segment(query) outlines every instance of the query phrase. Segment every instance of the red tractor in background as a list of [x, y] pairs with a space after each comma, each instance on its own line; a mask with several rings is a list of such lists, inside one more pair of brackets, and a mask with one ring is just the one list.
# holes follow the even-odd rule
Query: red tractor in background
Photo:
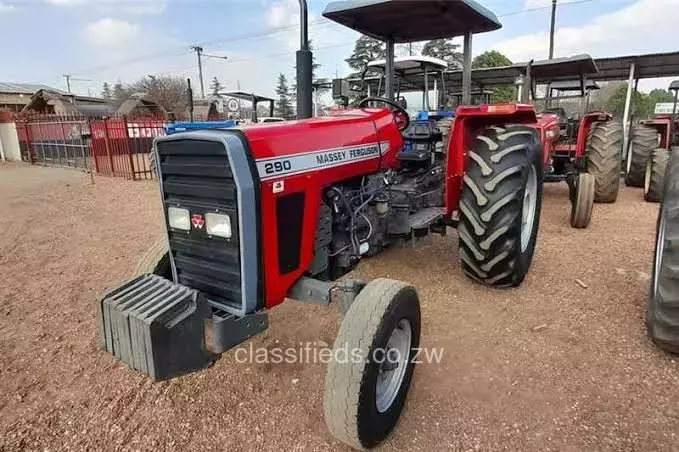
[[676, 115], [677, 111], [677, 97], [679, 93], [679, 81], [673, 81], [668, 88], [674, 93], [674, 98], [671, 113], [660, 114], [649, 120], [642, 120], [632, 126], [631, 133], [630, 146], [625, 178], [625, 183], [629, 186], [644, 188], [644, 199], [649, 202], [660, 202], [662, 197], [665, 173], [669, 159], [669, 153], [673, 146], [679, 145], [679, 126]]
[[[129, 365], [159, 380], [199, 369], [213, 357], [267, 328], [267, 312], [288, 297], [326, 304], [336, 298], [344, 315], [332, 352], [335, 357], [345, 348], [361, 358], [328, 363], [323, 410], [331, 434], [356, 449], [375, 446], [392, 431], [402, 410], [414, 370], [421, 326], [419, 301], [415, 289], [402, 282], [382, 278], [368, 283], [337, 279], [351, 271], [365, 257], [374, 256], [389, 246], [434, 232], [445, 235], [449, 227], [458, 227], [459, 255], [464, 272], [474, 280], [496, 288], [520, 285], [530, 268], [537, 239], [542, 193], [543, 151], [535, 125], [537, 118], [530, 104], [459, 106], [447, 146], [436, 146], [442, 136], [427, 122], [411, 121], [406, 111], [394, 99], [393, 61], [395, 43], [464, 36], [464, 62], [463, 103], [470, 103], [471, 35], [501, 28], [495, 15], [471, 0], [363, 0], [330, 3], [323, 16], [387, 43], [386, 98], [364, 98], [356, 109], [342, 111], [334, 116], [231, 128], [185, 132], [156, 139], [153, 151], [164, 213], [166, 239], [148, 255], [138, 277], [107, 294], [99, 305], [101, 346]], [[302, 48], [297, 56], [298, 115], [305, 119], [311, 115], [311, 53], [308, 49], [306, 4], [302, 0]], [[388, 108], [368, 108], [368, 104], [382, 104]], [[403, 140], [414, 143], [407, 150]]]
[[[542, 132], [541, 136], [545, 148], [546, 162], [545, 182], [554, 182], [565, 181], [569, 184], [572, 206], [570, 222], [572, 227], [581, 228], [588, 227], [594, 202], [605, 203], [615, 202], [619, 189], [623, 135], [622, 125], [614, 120], [611, 114], [601, 111], [588, 112], [589, 92], [593, 89], [598, 89], [595, 83], [587, 84], [586, 75], [596, 72], [596, 67], [591, 57], [587, 56], [589, 65], [586, 73], [580, 65], [580, 80], [556, 81], [548, 84], [549, 93], [543, 100], [549, 105], [538, 116], [538, 127]], [[580, 112], [569, 117], [563, 107], [550, 105], [565, 99], [578, 99]], [[576, 91], [575, 95], [562, 94]], [[559, 96], [553, 96], [554, 91], [559, 92]]]

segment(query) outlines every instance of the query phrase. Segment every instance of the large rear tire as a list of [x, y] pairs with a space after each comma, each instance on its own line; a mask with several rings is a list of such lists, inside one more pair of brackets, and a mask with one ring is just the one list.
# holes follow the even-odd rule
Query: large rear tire
[[649, 158], [653, 150], [657, 148], [658, 144], [658, 132], [653, 128], [639, 124], [633, 124], [630, 136], [630, 144], [627, 158], [625, 176], [625, 185], [633, 187], [643, 187], [644, 183], [646, 166]]
[[650, 296], [646, 316], [646, 324], [649, 336], [659, 347], [674, 353], [679, 353], [679, 201], [679, 155], [670, 152], [668, 168], [657, 223], [656, 242]]
[[619, 189], [621, 166], [621, 157], [623, 134], [621, 123], [613, 121], [593, 123], [587, 142], [586, 148], [587, 172], [595, 177], [595, 190], [594, 201], [600, 203], [611, 203], [616, 201]]
[[658, 148], [653, 150], [646, 166], [644, 185], [644, 199], [649, 202], [659, 203], [662, 199], [662, 195], [664, 183], [665, 175], [670, 155], [668, 151], [662, 148]]
[[367, 284], [357, 296], [344, 317], [333, 346], [333, 357], [328, 365], [324, 393], [324, 416], [328, 427], [333, 436], [349, 446], [359, 449], [374, 447], [388, 436], [396, 425], [406, 400], [415, 365], [413, 359], [419, 344], [421, 322], [419, 300], [414, 288], [402, 282], [388, 279], [376, 279]]
[[492, 126], [484, 130], [476, 137], [475, 146], [469, 153], [468, 170], [464, 177], [459, 212], [459, 250], [463, 271], [471, 278], [486, 285], [503, 287], [519, 285], [524, 279], [531, 264], [536, 242], [541, 206], [543, 180], [542, 147], [534, 128], [519, 125]]

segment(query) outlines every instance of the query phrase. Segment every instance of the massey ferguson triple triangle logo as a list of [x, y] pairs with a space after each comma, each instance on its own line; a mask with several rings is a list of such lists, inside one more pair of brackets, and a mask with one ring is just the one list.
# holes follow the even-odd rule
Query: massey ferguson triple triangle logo
[[194, 227], [201, 230], [205, 222], [203, 216], [200, 214], [193, 214], [191, 218], [192, 223]]

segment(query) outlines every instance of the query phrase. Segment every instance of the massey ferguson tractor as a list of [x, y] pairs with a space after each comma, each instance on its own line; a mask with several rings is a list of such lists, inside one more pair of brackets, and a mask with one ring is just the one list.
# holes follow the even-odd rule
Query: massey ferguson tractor
[[674, 92], [674, 99], [671, 113], [660, 114], [649, 120], [642, 120], [632, 126], [629, 153], [626, 169], [625, 182], [628, 186], [644, 187], [644, 199], [649, 202], [661, 202], [665, 173], [668, 164], [671, 148], [679, 143], [677, 117], [677, 97], [679, 93], [679, 81], [674, 81], [669, 85], [669, 90]]
[[[619, 189], [623, 132], [621, 124], [613, 119], [611, 114], [601, 111], [588, 111], [589, 90], [596, 86], [587, 83], [586, 76], [597, 71], [596, 65], [589, 55], [581, 55], [563, 61], [565, 67], [579, 60], [579, 64], [575, 66], [579, 72], [579, 80], [555, 81], [547, 85], [550, 92], [543, 100], [552, 104], [568, 99], [579, 99], [579, 112], [569, 117], [564, 108], [559, 106], [545, 108], [538, 116], [538, 124], [547, 155], [545, 182], [553, 182], [566, 181], [569, 186], [572, 205], [570, 225], [577, 228], [587, 227], [590, 222], [593, 202], [606, 203], [615, 202]], [[551, 95], [556, 91], [560, 93], [558, 97]], [[576, 94], [567, 94], [575, 90]], [[542, 80], [547, 83], [552, 80]]]
[[[590, 221], [594, 202], [615, 202], [619, 188], [620, 158], [622, 147], [622, 127], [606, 112], [588, 112], [590, 90], [599, 88], [594, 82], [587, 80], [587, 76], [598, 72], [595, 62], [588, 54], [581, 54], [573, 57], [534, 61], [501, 67], [476, 69], [472, 71], [472, 84], [479, 94], [490, 92], [489, 88], [514, 84], [519, 81], [519, 97], [525, 104], [531, 100], [544, 102], [550, 106], [537, 115], [537, 122], [532, 125], [539, 135], [545, 149], [543, 167], [545, 172], [544, 182], [567, 182], [570, 188], [571, 207], [570, 222], [573, 227], [582, 228], [587, 227]], [[455, 97], [459, 91], [462, 70], [443, 71], [440, 66], [446, 62], [426, 57], [399, 57], [395, 64], [401, 90], [421, 93], [426, 112], [432, 80], [438, 98]], [[379, 91], [383, 84], [381, 77], [362, 82], [370, 89]], [[445, 143], [450, 119], [443, 119], [434, 124], [442, 131]], [[368, 64], [383, 73], [385, 64], [383, 59]], [[546, 87], [545, 97], [537, 98], [538, 84]], [[569, 116], [563, 106], [569, 106], [578, 111]], [[434, 118], [444, 116], [441, 111], [436, 111]], [[406, 146], [410, 146], [409, 140], [406, 136]]]
[[[449, 227], [458, 228], [458, 251], [463, 271], [475, 281], [493, 287], [517, 287], [529, 271], [536, 243], [542, 195], [543, 149], [535, 129], [536, 115], [529, 104], [459, 106], [447, 146], [437, 148], [438, 135], [425, 123], [410, 120], [407, 112], [394, 100], [393, 60], [395, 43], [464, 36], [465, 83], [463, 100], [469, 103], [472, 35], [501, 28], [496, 16], [471, 0], [363, 0], [330, 3], [323, 16], [387, 43], [386, 98], [366, 98], [356, 109], [340, 111], [334, 116], [223, 129], [184, 132], [156, 139], [153, 149], [167, 237], [142, 260], [137, 277], [105, 295], [100, 305], [101, 346], [132, 367], [160, 381], [202, 368], [217, 355], [267, 328], [267, 312], [288, 298], [325, 303], [337, 301], [344, 316], [333, 349], [325, 383], [324, 416], [331, 434], [354, 448], [369, 448], [381, 442], [394, 428], [405, 403], [415, 365], [413, 358], [420, 344], [421, 316], [416, 289], [402, 282], [381, 278], [367, 283], [344, 278], [363, 258], [374, 256], [392, 245], [431, 233], [445, 235]], [[297, 56], [298, 115], [309, 117], [311, 110], [311, 57], [306, 36], [306, 6], [302, 0], [302, 47]], [[346, 349], [352, 359], [341, 360], [338, 351]]]

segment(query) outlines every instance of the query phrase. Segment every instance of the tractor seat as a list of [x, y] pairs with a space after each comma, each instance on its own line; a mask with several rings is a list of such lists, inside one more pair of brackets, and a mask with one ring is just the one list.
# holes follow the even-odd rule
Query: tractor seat
[[568, 122], [568, 117], [566, 112], [564, 108], [560, 107], [556, 107], [552, 108], [548, 108], [542, 111], [545, 113], [552, 113], [557, 115], [558, 116], [559, 124], [567, 124]]

